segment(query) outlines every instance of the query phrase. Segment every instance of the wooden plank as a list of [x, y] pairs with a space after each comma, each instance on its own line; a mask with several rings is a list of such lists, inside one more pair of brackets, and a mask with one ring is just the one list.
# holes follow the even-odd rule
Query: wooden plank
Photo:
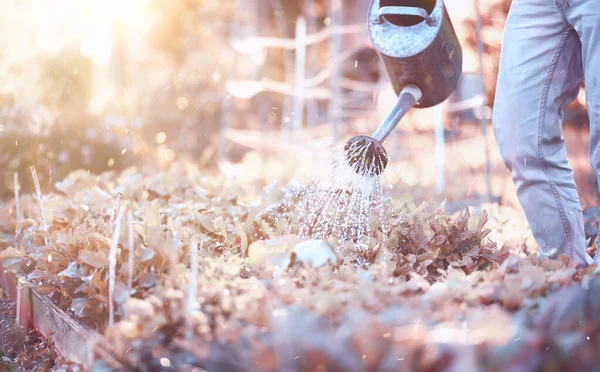
[[20, 325], [28, 328], [33, 327], [45, 337], [52, 342], [57, 353], [67, 360], [80, 364], [87, 369], [91, 368], [94, 358], [91, 350], [95, 349], [100, 344], [105, 343], [104, 337], [98, 333], [83, 326], [76, 321], [68, 314], [59, 308], [46, 296], [38, 293], [30, 287], [24, 278], [19, 278], [14, 274], [7, 271], [0, 264], [0, 287], [7, 296], [17, 303], [17, 320]]
[[66, 359], [76, 363], [81, 364], [85, 367], [92, 367], [88, 365], [91, 359], [89, 353], [92, 338], [102, 337], [95, 332], [85, 328], [54, 304], [45, 296], [39, 294], [33, 289], [31, 299], [33, 311], [32, 325], [42, 334], [47, 337], [52, 339], [55, 349]]
[[17, 276], [0, 265], [0, 287], [6, 296], [16, 303], [16, 323], [28, 329], [31, 325], [32, 318], [31, 297], [31, 291], [25, 280], [16, 278]]

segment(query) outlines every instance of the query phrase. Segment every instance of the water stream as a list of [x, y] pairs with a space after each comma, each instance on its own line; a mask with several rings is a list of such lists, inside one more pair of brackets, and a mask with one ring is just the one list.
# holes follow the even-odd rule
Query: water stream
[[[316, 165], [312, 174], [305, 176], [298, 187], [285, 199], [283, 209], [275, 213], [273, 217], [278, 226], [281, 218], [289, 219], [283, 225], [288, 226], [277, 233], [281, 235], [286, 234], [296, 234], [305, 239], [332, 239], [367, 244], [369, 239], [378, 230], [386, 233], [390, 227], [388, 220], [390, 204], [387, 190], [383, 177], [376, 172], [368, 167], [381, 166], [367, 159], [369, 151], [367, 147], [358, 147], [351, 150], [350, 154], [342, 148], [334, 149], [324, 163]], [[354, 159], [352, 167], [348, 164], [347, 155]]]

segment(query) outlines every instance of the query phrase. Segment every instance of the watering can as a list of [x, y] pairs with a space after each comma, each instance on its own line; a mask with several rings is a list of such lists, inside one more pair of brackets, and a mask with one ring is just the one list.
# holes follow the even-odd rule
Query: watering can
[[383, 172], [388, 162], [388, 156], [382, 144], [401, 119], [412, 107], [425, 108], [434, 106], [446, 100], [454, 90], [462, 73], [462, 49], [442, 0], [373, 0], [370, 6], [368, 17], [368, 24], [371, 41], [375, 49], [398, 98], [397, 103], [381, 125], [371, 136], [362, 135], [351, 138], [346, 144], [344, 150], [347, 162], [356, 173], [367, 175], [377, 175]]

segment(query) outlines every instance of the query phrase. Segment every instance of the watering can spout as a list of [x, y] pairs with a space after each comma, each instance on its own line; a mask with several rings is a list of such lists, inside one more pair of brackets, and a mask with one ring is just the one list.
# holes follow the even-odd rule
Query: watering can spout
[[381, 174], [386, 168], [388, 161], [388, 156], [382, 144], [404, 116], [421, 98], [422, 94], [421, 90], [417, 86], [409, 85], [402, 90], [394, 107], [380, 126], [376, 130], [371, 137], [364, 135], [356, 136], [350, 139], [346, 144], [344, 150], [344, 154], [349, 166], [353, 169], [355, 173], [367, 176], [373, 176]]
[[394, 107], [383, 122], [372, 135], [372, 137], [381, 143], [385, 140], [407, 112], [421, 100], [422, 94], [421, 90], [416, 85], [407, 85], [402, 90]]

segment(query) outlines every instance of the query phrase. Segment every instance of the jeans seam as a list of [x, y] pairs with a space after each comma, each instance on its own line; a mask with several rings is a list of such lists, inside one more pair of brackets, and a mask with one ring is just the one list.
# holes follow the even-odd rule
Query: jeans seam
[[573, 257], [573, 239], [570, 227], [567, 221], [565, 210], [557, 190], [555, 182], [550, 176], [547, 165], [543, 155], [542, 142], [542, 133], [546, 115], [547, 103], [550, 85], [554, 75], [558, 61], [558, 60], [562, 53], [567, 40], [572, 30], [569, 28], [564, 31], [562, 35], [551, 64], [544, 87], [540, 110], [538, 128], [538, 137], [537, 141], [538, 149], [538, 158], [543, 172], [547, 179], [552, 191], [557, 207], [560, 216], [566, 233], [568, 253], [569, 257]]
[[564, 9], [565, 3], [569, 9], [570, 7], [570, 5], [567, 0], [563, 0], [562, 4], [557, 0], [555, 3], [563, 19], [566, 24], [570, 29], [574, 29], [574, 28], [570, 23], [565, 13]]
[[596, 263], [598, 259], [600, 250], [599, 247], [600, 249], [599, 243], [600, 245], [600, 225], [598, 229], [598, 231], [596, 237], [596, 243], [597, 247], [596, 252], [593, 258], [593, 262]]

